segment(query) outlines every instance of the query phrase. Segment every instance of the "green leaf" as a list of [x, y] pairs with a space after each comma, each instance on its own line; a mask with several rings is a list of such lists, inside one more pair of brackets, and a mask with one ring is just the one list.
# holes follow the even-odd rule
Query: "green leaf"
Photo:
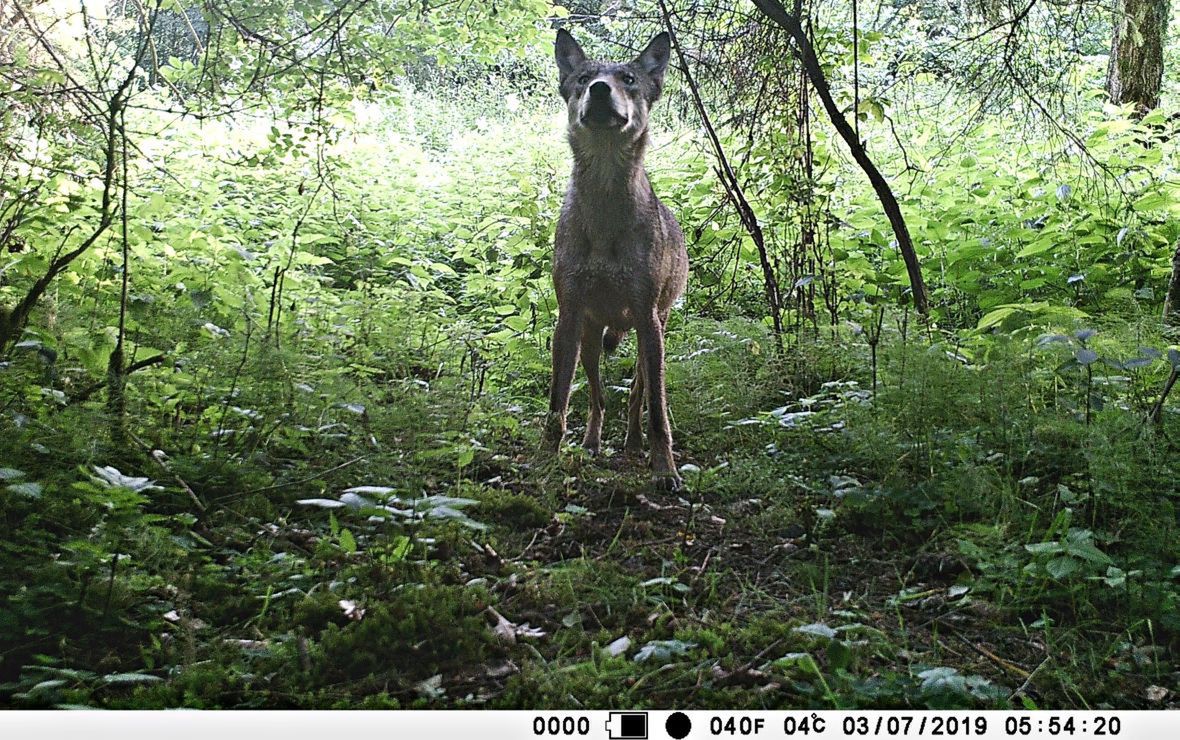
[[917, 675], [922, 680], [921, 687], [924, 692], [939, 692], [966, 693], [966, 679], [955, 668], [939, 666], [921, 672]]
[[1136, 211], [1147, 212], [1165, 209], [1172, 203], [1172, 199], [1163, 190], [1158, 191], [1154, 191], [1136, 200], [1133, 205]]
[[30, 498], [39, 498], [44, 490], [40, 483], [29, 481], [16, 483], [7, 486], [7, 491]]
[[836, 630], [823, 623], [814, 623], [794, 628], [793, 632], [831, 639], [835, 637], [837, 633]]
[[1078, 561], [1070, 557], [1057, 557], [1047, 562], [1045, 566], [1046, 570], [1050, 576], [1057, 580], [1061, 580], [1078, 570], [1079, 565]]
[[1044, 235], [1022, 249], [1016, 255], [1017, 258], [1023, 258], [1047, 252], [1053, 249], [1057, 245], [1056, 233]]
[[828, 644], [826, 650], [829, 665], [833, 670], [846, 669], [851, 664], [853, 657], [853, 653], [850, 647], [843, 640], [831, 640]]
[[504, 324], [508, 327], [517, 332], [525, 332], [529, 330], [530, 326], [530, 321], [526, 317], [520, 316], [509, 316], [504, 320]]
[[479, 531], [486, 530], [487, 525], [472, 519], [462, 512], [445, 506], [439, 506], [431, 509], [425, 513], [425, 517], [432, 518], [443, 518], [452, 520], [459, 524]]
[[1113, 560], [1109, 556], [1098, 549], [1095, 545], [1090, 542], [1067, 542], [1064, 547], [1066, 553], [1075, 557], [1080, 558], [1092, 563], [1106, 565], [1112, 564]]
[[998, 325], [1006, 319], [1016, 313], [1018, 309], [1010, 306], [1006, 306], [996, 309], [983, 316], [977, 324], [977, 330], [985, 330]]
[[323, 234], [314, 233], [312, 234], [304, 234], [299, 236], [298, 241], [301, 246], [309, 245], [326, 242], [336, 243], [337, 239], [335, 237]]
[[1084, 366], [1089, 365], [1098, 360], [1098, 354], [1093, 350], [1086, 348], [1082, 348], [1076, 352], [1075, 357], [1078, 363]]
[[357, 552], [357, 544], [354, 535], [346, 528], [341, 528], [338, 538], [341, 549], [346, 553], [353, 554]]
[[397, 537], [389, 556], [393, 562], [399, 562], [405, 558], [409, 553], [412, 545], [412, 540], [408, 537], [403, 535]]
[[1063, 552], [1064, 549], [1062, 544], [1058, 542], [1042, 542], [1038, 543], [1025, 544], [1025, 550], [1034, 555], [1051, 554], [1057, 554]]
[[330, 258], [320, 255], [313, 254], [308, 252], [299, 252], [296, 256], [296, 263], [300, 265], [309, 266], [320, 266], [334, 264]]
[[818, 668], [813, 657], [809, 653], [803, 652], [789, 653], [773, 661], [770, 665], [776, 668], [788, 668], [796, 666], [802, 667], [806, 670], [810, 670], [818, 672]]
[[67, 78], [64, 73], [56, 69], [50, 68], [43, 68], [36, 71], [34, 78], [42, 85], [47, 86], [64, 84]]
[[456, 460], [456, 465], [461, 468], [469, 465], [473, 462], [475, 454], [475, 449], [468, 447], [461, 451]]
[[25, 477], [26, 474], [22, 471], [17, 469], [5, 467], [0, 467], [0, 481], [6, 481], [13, 480]]

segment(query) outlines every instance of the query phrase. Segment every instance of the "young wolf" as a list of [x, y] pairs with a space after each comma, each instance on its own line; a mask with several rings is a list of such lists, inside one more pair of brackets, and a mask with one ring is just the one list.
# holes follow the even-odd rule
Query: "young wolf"
[[558, 31], [554, 53], [560, 74], [560, 91], [568, 107], [568, 139], [573, 152], [573, 168], [556, 231], [553, 277], [560, 311], [554, 339], [550, 402], [545, 434], [548, 445], [558, 447], [565, 432], [570, 388], [580, 353], [592, 398], [583, 446], [596, 453], [600, 446], [605, 402], [598, 368], [602, 349], [613, 350], [631, 327], [637, 331], [638, 357], [630, 394], [625, 453], [641, 456], [643, 443], [641, 425], [643, 405], [647, 401], [653, 480], [672, 491], [682, 485], [674, 463], [665, 394], [664, 333], [670, 307], [686, 288], [688, 260], [682, 231], [672, 213], [656, 198], [643, 165], [650, 108], [659, 99], [671, 46], [667, 32], [657, 35], [635, 60], [625, 64], [589, 60], [569, 32]]

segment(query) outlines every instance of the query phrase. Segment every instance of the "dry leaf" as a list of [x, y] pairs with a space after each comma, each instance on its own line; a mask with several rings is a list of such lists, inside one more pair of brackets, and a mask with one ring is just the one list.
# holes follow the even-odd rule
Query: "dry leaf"
[[495, 623], [491, 628], [497, 638], [506, 643], [515, 643], [518, 637], [529, 638], [538, 638], [545, 637], [547, 633], [541, 629], [532, 627], [529, 623], [516, 624], [507, 619], [492, 607], [488, 606], [485, 611], [491, 616]]
[[617, 657], [625, 653], [630, 647], [632, 643], [629, 637], [625, 635], [608, 644], [605, 651], [612, 657]]
[[520, 625], [516, 625], [515, 629], [518, 637], [539, 638], [545, 637], [546, 633], [542, 629], [533, 627], [527, 622]]
[[338, 600], [338, 605], [342, 610], [345, 616], [352, 621], [361, 621], [365, 615], [366, 611], [365, 607], [359, 607], [354, 601], [345, 599]]
[[1170, 692], [1167, 688], [1156, 685], [1151, 685], [1146, 690], [1146, 696], [1148, 700], [1154, 703], [1161, 702], [1166, 699]]
[[496, 666], [489, 666], [486, 671], [487, 676], [493, 678], [503, 678], [519, 672], [519, 667], [511, 661], [505, 661], [504, 663]]
[[638, 494], [636, 497], [637, 501], [642, 504], [653, 510], [660, 511], [667, 509], [668, 507], [655, 503], [642, 494]]
[[445, 696], [445, 690], [441, 688], [442, 682], [442, 678], [441, 674], [437, 674], [415, 685], [415, 689], [422, 698], [433, 700], [439, 699]]
[[498, 639], [507, 643], [515, 643], [516, 639], [515, 625], [504, 617], [497, 611], [493, 608], [489, 606], [486, 610], [489, 615], [495, 620], [492, 630]]

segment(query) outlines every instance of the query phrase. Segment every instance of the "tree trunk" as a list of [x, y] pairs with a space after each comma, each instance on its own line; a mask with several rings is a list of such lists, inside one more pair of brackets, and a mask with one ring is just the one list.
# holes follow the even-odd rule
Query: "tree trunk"
[[1163, 48], [1169, 14], [1170, 0], [1119, 0], [1114, 21], [1114, 28], [1106, 82], [1106, 90], [1112, 102], [1119, 105], [1133, 103], [1139, 116], [1159, 105], [1163, 71]]

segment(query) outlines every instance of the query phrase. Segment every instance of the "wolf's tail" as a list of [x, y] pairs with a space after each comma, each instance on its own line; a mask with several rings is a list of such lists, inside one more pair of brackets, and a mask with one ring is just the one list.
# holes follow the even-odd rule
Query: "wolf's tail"
[[619, 329], [608, 327], [605, 331], [603, 337], [603, 348], [607, 354], [613, 353], [625, 337], [627, 333], [627, 329]]

